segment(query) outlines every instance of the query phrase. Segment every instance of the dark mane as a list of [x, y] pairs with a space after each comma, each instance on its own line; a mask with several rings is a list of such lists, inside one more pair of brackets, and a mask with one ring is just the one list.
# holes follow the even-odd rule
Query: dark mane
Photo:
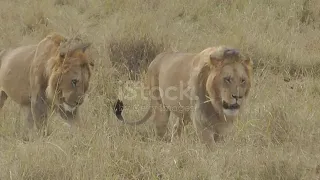
[[[210, 101], [208, 93], [206, 89], [206, 84], [211, 67], [209, 66], [212, 66], [208, 63], [209, 62], [201, 61], [198, 66], [193, 71], [191, 75], [190, 82], [189, 82], [191, 87], [193, 98], [197, 98], [192, 100], [192, 104], [196, 106], [196, 108], [198, 108], [196, 115], [197, 116], [204, 115], [206, 119], [214, 118], [218, 116], [218, 110], [215, 109]], [[197, 58], [201, 58], [199, 57], [194, 57]]]

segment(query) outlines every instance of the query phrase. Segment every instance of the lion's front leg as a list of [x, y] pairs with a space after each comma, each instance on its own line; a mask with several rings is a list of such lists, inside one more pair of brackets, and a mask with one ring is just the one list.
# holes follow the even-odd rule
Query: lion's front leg
[[205, 144], [210, 150], [213, 146], [215, 141], [215, 132], [212, 123], [209, 122], [200, 112], [196, 110], [193, 114], [192, 118], [193, 124], [195, 128], [197, 135], [201, 143]]
[[214, 133], [213, 128], [209, 127], [205, 127], [205, 126], [200, 124], [196, 122], [195, 125], [196, 132], [199, 138], [201, 143], [205, 144], [207, 147], [211, 149], [214, 145], [215, 141], [215, 131]]
[[[47, 126], [47, 120], [48, 116], [47, 115], [48, 111], [48, 107], [45, 96], [43, 91], [40, 95], [33, 96], [31, 99], [31, 111], [32, 117], [35, 123], [38, 130], [42, 131], [46, 130]], [[33, 123], [30, 118], [27, 118], [27, 123], [29, 128], [33, 126]]]

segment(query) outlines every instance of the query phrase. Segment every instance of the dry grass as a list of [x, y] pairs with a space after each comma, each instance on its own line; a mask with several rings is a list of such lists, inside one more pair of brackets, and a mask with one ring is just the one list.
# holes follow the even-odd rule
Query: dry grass
[[[128, 1], [96, 0], [45, 0], [41, 1], [29, 0], [1, 0], [0, 5], [0, 49], [18, 46], [37, 42], [49, 32], [56, 31], [69, 36], [77, 34], [93, 43], [91, 53], [96, 62], [93, 79], [88, 100], [82, 107], [82, 120], [86, 127], [70, 136], [58, 116], [50, 121], [54, 131], [50, 137], [37, 138], [33, 141], [23, 142], [20, 133], [25, 115], [17, 104], [9, 100], [0, 113], [0, 179], [26, 180], [31, 179], [195, 179], [250, 179], [273, 180], [319, 179], [320, 168], [320, 112], [318, 108], [320, 104], [320, 65], [319, 61], [320, 17], [319, 2], [315, 0], [236, 0], [232, 1], [216, 0], [132, 0]], [[247, 109], [242, 119], [235, 124], [235, 128], [224, 144], [218, 144], [214, 151], [208, 153], [198, 141], [192, 126], [188, 126], [180, 142], [173, 144], [158, 141], [154, 135], [151, 121], [136, 128], [125, 126], [119, 123], [111, 112], [110, 106], [117, 96], [119, 85], [118, 80], [126, 81], [131, 78], [132, 72], [125, 70], [126, 67], [143, 77], [146, 64], [160, 51], [183, 51], [198, 52], [206, 47], [219, 44], [226, 44], [238, 47], [250, 54], [255, 62], [255, 79]], [[134, 118], [140, 118], [146, 110], [124, 112], [124, 116]], [[129, 105], [142, 105], [147, 102], [140, 98], [124, 102]], [[284, 78], [292, 80], [285, 83]]]

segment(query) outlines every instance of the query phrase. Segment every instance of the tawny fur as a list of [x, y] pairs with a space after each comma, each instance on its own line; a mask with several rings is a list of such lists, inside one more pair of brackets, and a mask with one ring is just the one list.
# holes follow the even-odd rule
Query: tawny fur
[[136, 125], [144, 123], [153, 114], [158, 136], [163, 137], [167, 130], [167, 125], [170, 113], [172, 113], [178, 117], [178, 121], [175, 123], [172, 136], [172, 141], [176, 136], [180, 137], [183, 126], [192, 121], [198, 135], [201, 141], [209, 146], [214, 142], [220, 140], [222, 135], [227, 131], [242, 110], [249, 93], [251, 87], [252, 75], [252, 60], [238, 51], [238, 50], [224, 46], [218, 47], [211, 47], [206, 49], [199, 53], [181, 53], [177, 52], [169, 53], [161, 53], [152, 61], [148, 68], [147, 74], [149, 79], [149, 85], [151, 102], [151, 106], [147, 113], [140, 121], [134, 122], [129, 122], [124, 120], [121, 114], [123, 107], [122, 101], [118, 100], [115, 107], [117, 117], [127, 124]]
[[35, 122], [37, 128], [41, 130], [47, 125], [47, 115], [50, 108], [54, 109], [71, 125], [79, 121], [78, 107], [82, 104], [83, 100], [88, 88], [91, 75], [90, 65], [93, 65], [85, 53], [90, 44], [80, 44], [72, 48], [67, 49], [60, 48], [69, 40], [57, 33], [53, 33], [48, 35], [37, 44], [24, 46], [13, 49], [7, 50], [0, 56], [1, 65], [0, 70], [0, 108], [2, 108], [8, 96], [14, 101], [24, 107], [28, 110], [28, 115], [26, 119], [26, 124], [28, 129], [32, 128]]

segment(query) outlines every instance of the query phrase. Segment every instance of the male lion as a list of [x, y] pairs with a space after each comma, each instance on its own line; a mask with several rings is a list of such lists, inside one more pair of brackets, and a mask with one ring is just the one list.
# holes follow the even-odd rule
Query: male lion
[[90, 44], [86, 43], [76, 45], [72, 48], [62, 47], [62, 44], [68, 44], [67, 39], [57, 33], [53, 33], [48, 35], [41, 41], [38, 44], [19, 47], [11, 50], [3, 51], [0, 54], [0, 108], [2, 108], [8, 96], [17, 103], [19, 103], [22, 107], [26, 107], [28, 111], [28, 115], [26, 119], [26, 125], [28, 129], [33, 128], [34, 122], [39, 130], [43, 130], [47, 124], [48, 112], [49, 108], [53, 107], [70, 126], [78, 122], [79, 115], [78, 111], [78, 107], [83, 103], [83, 99], [88, 89], [91, 72], [89, 65], [93, 66], [85, 52]]
[[212, 143], [221, 140], [221, 137], [237, 117], [243, 106], [244, 102], [247, 98], [251, 87], [252, 75], [252, 61], [237, 50], [226, 46], [220, 46], [218, 47], [210, 47], [197, 54], [191, 53], [182, 53], [176, 52], [159, 54], [151, 63], [148, 68], [149, 85], [151, 100], [151, 106], [145, 116], [140, 121], [134, 122], [128, 122], [124, 120], [121, 114], [123, 109], [123, 102], [118, 100], [115, 106], [115, 111], [117, 118], [127, 124], [136, 125], [144, 123], [154, 112], [154, 117], [157, 135], [161, 137], [166, 133], [169, 116], [171, 112], [180, 118], [175, 124], [172, 137], [180, 137], [183, 126], [192, 120], [197, 133], [201, 141], [211, 147]]

